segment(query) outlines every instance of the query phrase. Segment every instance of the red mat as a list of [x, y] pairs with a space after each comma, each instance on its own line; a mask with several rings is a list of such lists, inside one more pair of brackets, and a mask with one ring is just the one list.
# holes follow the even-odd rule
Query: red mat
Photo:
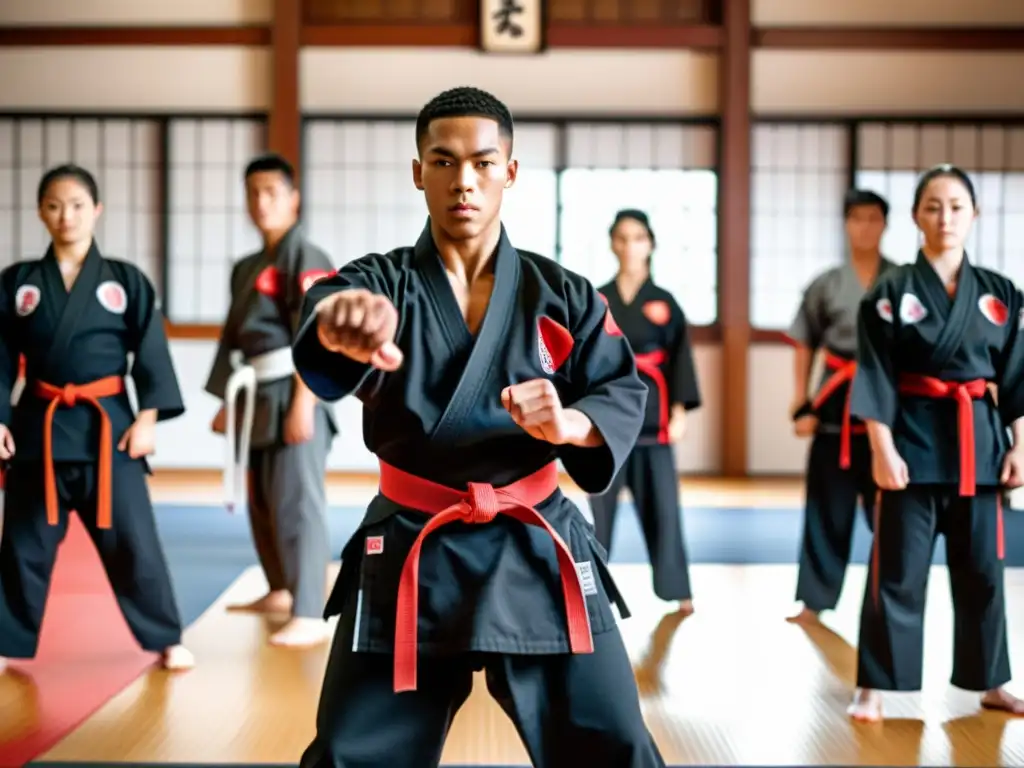
[[31, 707], [35, 712], [31, 727], [12, 734], [0, 725], [0, 768], [18, 768], [51, 748], [106, 702], [136, 679], [157, 660], [155, 655], [140, 650], [122, 617], [92, 542], [76, 515], [72, 514], [67, 535], [59, 553], [41, 635], [39, 653], [33, 661], [12, 661], [1, 690], [13, 687], [18, 691], [12, 700], [5, 696], [0, 721], [5, 719], [4, 711], [9, 706], [17, 709], [8, 723], [23, 719], [24, 710]]

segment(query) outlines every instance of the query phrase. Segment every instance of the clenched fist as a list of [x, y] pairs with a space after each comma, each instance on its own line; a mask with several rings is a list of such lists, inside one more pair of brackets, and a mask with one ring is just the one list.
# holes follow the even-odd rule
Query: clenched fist
[[1000, 480], [1003, 486], [1009, 489], [1015, 489], [1024, 486], [1024, 447], [1015, 445], [1005, 456]]
[[569, 444], [583, 446], [599, 445], [604, 441], [594, 428], [592, 422], [580, 411], [563, 407], [553, 383], [547, 379], [535, 379], [505, 388], [501, 393], [501, 402], [517, 425], [533, 437], [557, 445]]
[[316, 308], [317, 318], [317, 331], [320, 342], [328, 350], [342, 354], [355, 361], [369, 364], [378, 369], [389, 372], [397, 370], [403, 363], [403, 354], [394, 341], [398, 323], [398, 311], [386, 297], [374, 294], [364, 289], [350, 289], [333, 294], [320, 301]]
[[884, 450], [872, 450], [872, 476], [877, 486], [883, 490], [896, 491], [905, 489], [909, 483], [909, 473], [907, 464], [894, 448], [889, 448]]

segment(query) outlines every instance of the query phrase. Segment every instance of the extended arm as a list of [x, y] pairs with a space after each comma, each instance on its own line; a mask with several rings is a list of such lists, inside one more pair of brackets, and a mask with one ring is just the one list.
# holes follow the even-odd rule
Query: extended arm
[[325, 346], [318, 331], [318, 312], [337, 294], [348, 291], [363, 290], [394, 303], [395, 268], [383, 256], [371, 255], [345, 265], [334, 275], [318, 281], [307, 290], [302, 305], [293, 347], [293, 355], [297, 372], [305, 384], [316, 397], [329, 402], [370, 389], [371, 379], [384, 374], [367, 362], [361, 362]]

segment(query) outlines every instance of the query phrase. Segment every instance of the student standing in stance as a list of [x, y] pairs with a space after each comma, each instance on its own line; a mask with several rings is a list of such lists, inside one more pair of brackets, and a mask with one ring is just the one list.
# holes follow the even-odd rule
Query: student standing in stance
[[[69, 510], [76, 510], [97, 549], [126, 622], [142, 649], [160, 654], [165, 669], [191, 668], [194, 658], [181, 644], [182, 627], [148, 492], [146, 455], [153, 453], [156, 421], [180, 416], [185, 411], [153, 285], [132, 263], [102, 256], [94, 237], [95, 225], [102, 211], [97, 183], [89, 172], [69, 164], [47, 171], [38, 187], [39, 215], [53, 241], [42, 259], [19, 261], [0, 272], [0, 459], [10, 463], [5, 474], [5, 521], [0, 546], [0, 658], [34, 658], [57, 551], [67, 530]], [[15, 407], [9, 404], [19, 369], [19, 354], [25, 356], [25, 388]], [[136, 391], [140, 413], [134, 414], [125, 387], [129, 352], [135, 357], [130, 372]]]
[[650, 264], [656, 241], [646, 213], [638, 210], [619, 210], [610, 229], [611, 246], [620, 264], [616, 279], [598, 289], [608, 305], [611, 315], [635, 354], [639, 374], [649, 390], [643, 425], [637, 442], [609, 488], [604, 493], [590, 497], [597, 540], [610, 551], [619, 495], [624, 486], [629, 488], [641, 522], [653, 572], [653, 589], [660, 599], [679, 602], [678, 612], [688, 615], [694, 611], [683, 533], [674, 445], [685, 435], [686, 414], [702, 405], [686, 318], [672, 294], [652, 282]]
[[354, 394], [364, 402], [364, 441], [380, 460], [380, 490], [342, 555], [342, 570], [325, 612], [341, 616], [324, 680], [313, 741], [301, 759], [302, 768], [349, 766], [437, 767], [449, 725], [470, 692], [474, 671], [484, 669], [489, 690], [516, 725], [535, 767], [645, 768], [664, 765], [641, 716], [637, 688], [610, 603], [621, 601], [588, 522], [559, 489], [556, 458], [587, 493], [607, 489], [637, 437], [647, 396], [629, 348], [592, 284], [547, 258], [514, 248], [499, 218], [503, 194], [517, 179], [511, 114], [496, 98], [475, 88], [459, 88], [440, 94], [423, 108], [417, 120], [413, 183], [424, 192], [430, 219], [415, 246], [362, 257], [309, 290], [295, 347], [296, 366], [311, 389], [327, 401]]
[[[1024, 297], [1008, 278], [970, 262], [963, 248], [977, 212], [974, 186], [962, 170], [946, 165], [925, 172], [914, 193], [913, 214], [925, 241], [915, 262], [889, 269], [862, 301], [859, 312], [857, 371], [852, 387], [851, 413], [867, 422], [875, 480], [882, 492], [875, 519], [873, 553], [861, 619], [858, 658], [858, 690], [849, 712], [857, 720], [873, 721], [882, 719], [881, 691], [918, 691], [922, 682], [925, 597], [936, 533], [944, 533], [954, 615], [953, 686], [982, 693], [981, 706], [1024, 714], [1024, 703], [1002, 687], [1010, 680], [1004, 591], [1003, 488], [1024, 485]], [[993, 383], [998, 388], [998, 405], [990, 394]]]
[[[859, 497], [871, 525], [876, 489], [872, 476], [870, 447], [863, 423], [848, 413], [850, 385], [856, 369], [857, 313], [864, 294], [894, 264], [881, 256], [880, 245], [889, 210], [888, 202], [872, 191], [851, 190], [844, 200], [844, 218], [850, 253], [846, 262], [823, 272], [808, 287], [787, 336], [794, 347], [794, 399], [791, 411], [797, 436], [813, 436], [807, 461], [804, 524], [796, 596], [804, 607], [791, 621], [816, 622], [821, 611], [834, 609], [838, 603], [849, 559]], [[820, 350], [824, 355], [824, 373], [817, 392], [810, 395], [810, 375], [815, 354]]]
[[[328, 255], [305, 239], [298, 225], [300, 199], [291, 165], [277, 154], [255, 158], [244, 172], [248, 212], [264, 241], [263, 249], [236, 262], [230, 278], [231, 302], [206, 390], [225, 402], [214, 421], [214, 430], [227, 436], [225, 480], [229, 506], [246, 500], [255, 547], [270, 588], [268, 594], [252, 603], [232, 608], [263, 613], [290, 613], [292, 619], [268, 638], [271, 645], [305, 647], [326, 642], [330, 634], [321, 617], [324, 608], [329, 550], [325, 478], [327, 457], [336, 428], [333, 416], [296, 374], [291, 349], [305, 292], [312, 283], [333, 273]], [[248, 470], [248, 488], [243, 487]]]

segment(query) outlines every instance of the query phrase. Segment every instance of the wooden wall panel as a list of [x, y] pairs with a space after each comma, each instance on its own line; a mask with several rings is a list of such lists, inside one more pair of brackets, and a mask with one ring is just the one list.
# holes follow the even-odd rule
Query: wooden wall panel
[[741, 477], [747, 474], [748, 353], [751, 335], [749, 301], [750, 269], [750, 247], [751, 137], [750, 110], [751, 69], [750, 28], [751, 0], [728, 0], [723, 18], [724, 38], [720, 80], [721, 96], [722, 146], [719, 180], [719, 314], [722, 336], [721, 464], [724, 476]]
[[455, 24], [474, 23], [476, 18], [476, 0], [304, 0], [302, 10], [304, 22], [311, 25], [414, 23], [436, 24], [446, 22]]
[[[374, 24], [477, 24], [477, 4], [475, 0], [304, 0], [302, 16], [308, 25]], [[717, 0], [547, 0], [548, 17], [551, 24], [615, 25], [620, 27], [643, 26], [655, 24], [709, 24], [716, 16]]]
[[285, 157], [295, 168], [296, 174], [300, 174], [301, 115], [299, 85], [299, 66], [302, 22], [301, 9], [294, 0], [275, 0], [272, 33], [273, 77], [272, 103], [269, 115], [268, 149]]

